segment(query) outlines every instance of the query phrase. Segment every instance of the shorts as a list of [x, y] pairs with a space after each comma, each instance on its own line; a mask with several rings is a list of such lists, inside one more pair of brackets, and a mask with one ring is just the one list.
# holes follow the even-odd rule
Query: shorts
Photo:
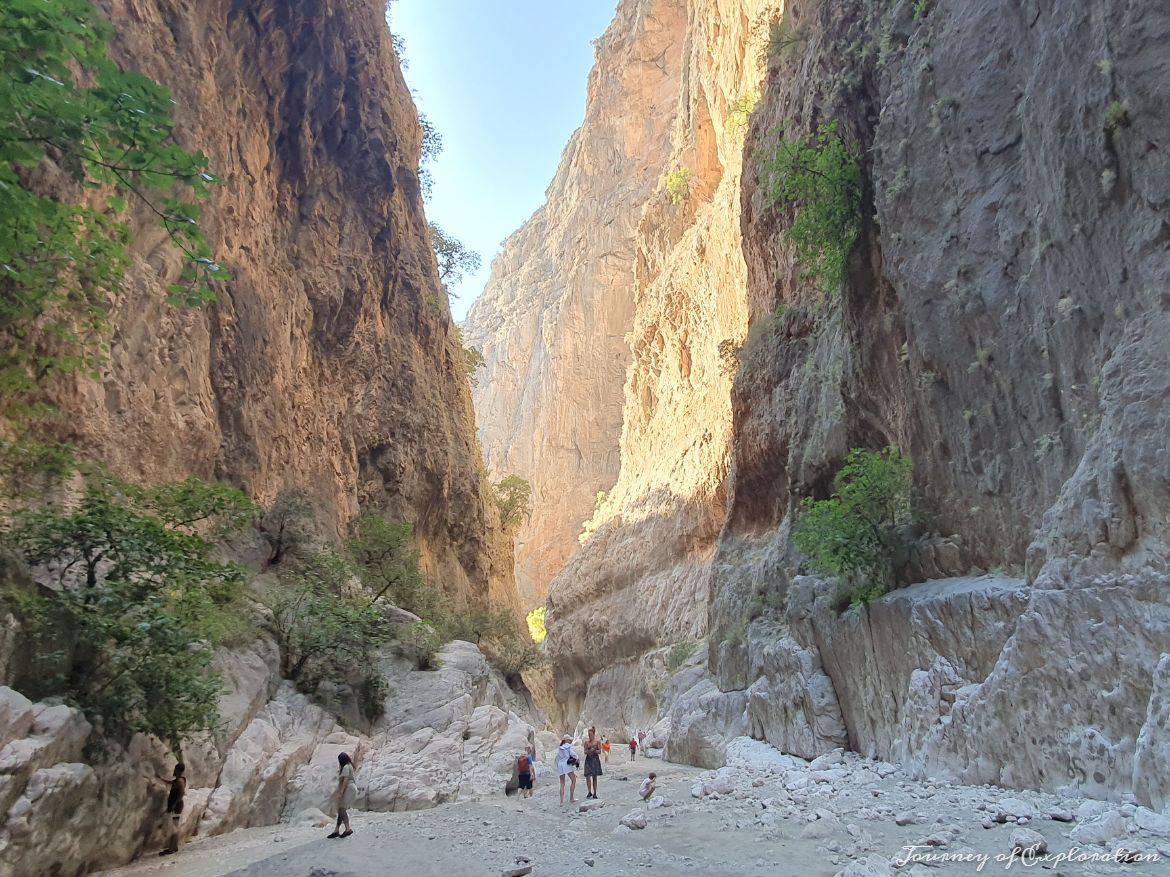
[[531, 773], [518, 773], [518, 780], [519, 788], [530, 790], [533, 788], [533, 777]]

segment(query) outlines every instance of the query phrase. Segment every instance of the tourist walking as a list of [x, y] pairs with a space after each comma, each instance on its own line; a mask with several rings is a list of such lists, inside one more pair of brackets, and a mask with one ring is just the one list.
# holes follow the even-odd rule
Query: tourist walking
[[184, 800], [187, 783], [185, 775], [185, 764], [177, 763], [174, 768], [172, 778], [157, 777], [158, 781], [169, 786], [164, 814], [168, 832], [167, 843], [158, 855], [163, 856], [177, 853], [180, 845], [180, 824], [184, 806]]
[[636, 759], [636, 755], [638, 746], [638, 742], [636, 737], [631, 737], [629, 744], [630, 760], [632, 761]]
[[560, 796], [561, 804], [565, 804], [565, 782], [567, 776], [570, 782], [569, 803], [575, 803], [576, 769], [580, 763], [573, 753], [572, 746], [572, 737], [564, 735], [557, 753], [557, 765], [560, 787]]
[[[348, 811], [356, 802], [357, 794], [355, 783], [355, 773], [351, 757], [346, 752], [340, 752], [338, 756], [339, 767], [338, 782], [334, 795], [337, 812], [335, 830], [326, 837], [331, 838], [346, 838], [354, 833], [349, 820]], [[341, 831], [342, 824], [346, 830]]]
[[584, 746], [585, 761], [584, 770], [587, 786], [587, 798], [597, 799], [597, 778], [602, 774], [601, 759], [602, 745], [601, 740], [597, 737], [595, 727], [590, 727]]
[[602, 743], [603, 759], [605, 763], [609, 763], [609, 757], [611, 749], [611, 745], [607, 736], [602, 738]]
[[527, 751], [517, 758], [516, 765], [517, 781], [521, 797], [532, 797], [534, 786], [534, 780], [535, 762]]

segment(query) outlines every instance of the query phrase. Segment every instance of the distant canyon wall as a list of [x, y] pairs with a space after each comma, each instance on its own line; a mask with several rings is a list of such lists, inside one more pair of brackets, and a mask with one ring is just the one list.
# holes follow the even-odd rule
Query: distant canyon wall
[[480, 438], [492, 477], [518, 473], [533, 485], [533, 514], [516, 535], [516, 576], [519, 590], [527, 604], [543, 603], [550, 581], [577, 547], [582, 524], [592, 514], [598, 493], [611, 488], [618, 475], [623, 383], [630, 358], [628, 338], [635, 314], [634, 267], [638, 257], [636, 238], [642, 208], [658, 186], [670, 148], [685, 30], [685, 8], [681, 0], [622, 0], [607, 32], [596, 42], [596, 60], [589, 80], [584, 122], [569, 142], [541, 209], [504, 243], [483, 294], [474, 304], [463, 328], [466, 343], [481, 350], [487, 366], [478, 373], [473, 391]]

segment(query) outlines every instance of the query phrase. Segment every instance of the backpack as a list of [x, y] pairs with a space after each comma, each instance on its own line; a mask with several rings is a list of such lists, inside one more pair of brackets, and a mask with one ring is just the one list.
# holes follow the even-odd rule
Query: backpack
[[531, 773], [531, 765], [529, 757], [526, 755], [521, 755], [516, 761], [518, 773]]

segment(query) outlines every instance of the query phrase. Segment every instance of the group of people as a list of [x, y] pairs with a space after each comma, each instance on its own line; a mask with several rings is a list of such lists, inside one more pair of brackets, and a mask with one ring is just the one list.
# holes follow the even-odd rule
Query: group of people
[[[350, 754], [342, 752], [338, 754], [337, 784], [331, 799], [337, 814], [334, 829], [327, 837], [331, 839], [346, 838], [353, 834], [348, 812], [357, 800], [354, 765]], [[171, 778], [157, 777], [168, 789], [164, 818], [167, 824], [167, 843], [158, 855], [169, 855], [178, 851], [180, 842], [180, 828], [187, 782], [184, 764], [175, 764]], [[609, 737], [598, 737], [595, 727], [590, 727], [583, 743], [584, 769], [588, 799], [598, 799], [598, 778], [603, 774], [602, 762], [608, 763], [611, 750]], [[573, 738], [565, 734], [557, 750], [556, 765], [559, 779], [561, 805], [565, 803], [566, 779], [569, 785], [569, 803], [576, 803], [577, 770], [581, 765], [573, 749]], [[515, 761], [514, 783], [510, 782], [505, 791], [516, 790], [523, 798], [533, 795], [536, 766], [536, 749], [534, 735], [530, 730], [526, 748]], [[639, 795], [644, 801], [652, 797], [656, 789], [656, 773], [650, 772], [639, 788]], [[628, 745], [631, 761], [635, 760], [638, 748], [645, 739], [645, 731], [640, 731], [631, 736]]]
[[[611, 746], [608, 737], [598, 737], [595, 727], [590, 727], [582, 746], [585, 762], [583, 771], [587, 788], [587, 799], [598, 799], [598, 778], [603, 774], [602, 761], [608, 763]], [[573, 749], [572, 735], [563, 735], [557, 753], [556, 764], [560, 787], [560, 803], [565, 804], [566, 779], [569, 787], [569, 803], [576, 803], [575, 793], [577, 778], [577, 770], [581, 765]], [[655, 786], [656, 775], [651, 772], [639, 791], [645, 801], [652, 796]], [[639, 731], [631, 737], [629, 743], [630, 761], [635, 760], [638, 748], [645, 737], [645, 732]]]

